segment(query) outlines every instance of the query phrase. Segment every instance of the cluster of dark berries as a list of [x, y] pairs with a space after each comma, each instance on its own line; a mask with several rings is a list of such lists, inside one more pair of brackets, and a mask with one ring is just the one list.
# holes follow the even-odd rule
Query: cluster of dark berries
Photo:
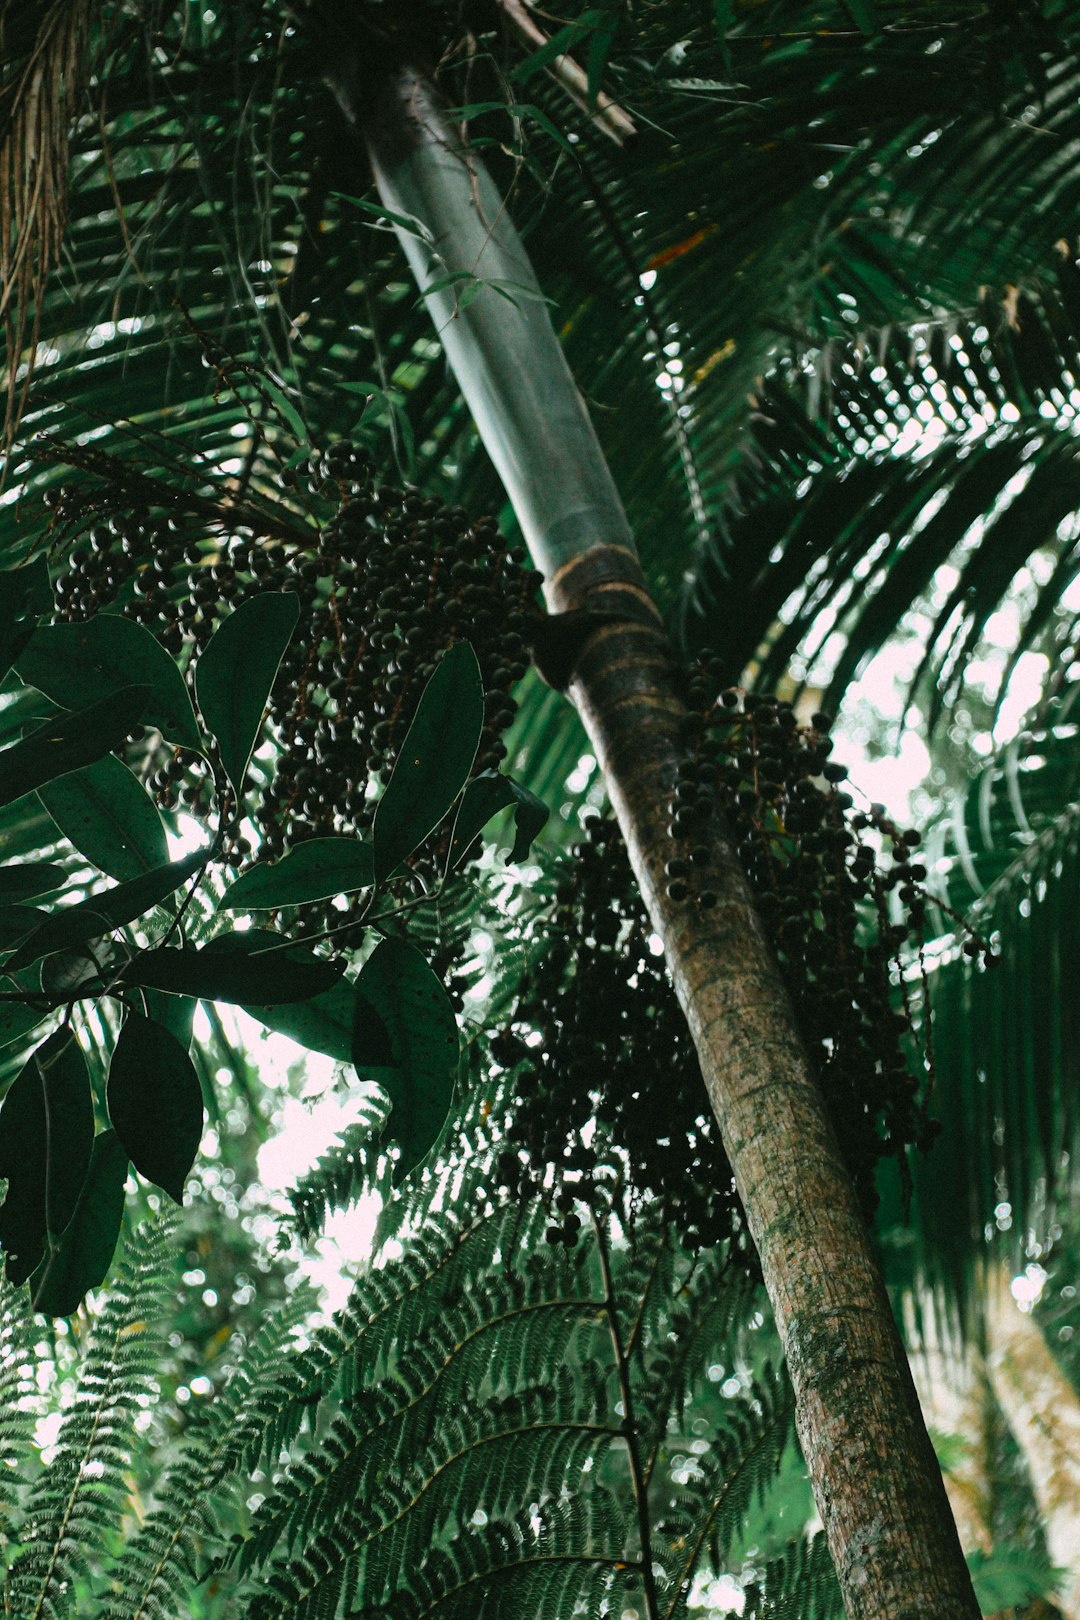
[[[937, 1131], [925, 1105], [932, 1078], [929, 1047], [910, 1056], [912, 1025], [904, 1007], [901, 954], [919, 950], [926, 909], [925, 868], [916, 858], [918, 834], [898, 827], [879, 805], [856, 811], [843, 766], [831, 759], [830, 718], [820, 712], [802, 723], [790, 703], [732, 689], [716, 695], [715, 662], [706, 656], [686, 678], [686, 753], [677, 766], [666, 814], [671, 850], [664, 873], [669, 900], [708, 912], [719, 901], [711, 877], [717, 835], [733, 842], [787, 986], [845, 1156], [868, 1214], [876, 1206], [876, 1167], [881, 1157], [928, 1147]], [[541, 931], [546, 945], [495, 1054], [518, 1069], [518, 1102], [512, 1132], [520, 1152], [504, 1152], [498, 1169], [511, 1188], [531, 1174], [565, 1197], [568, 1188], [588, 1191], [601, 1138], [622, 1155], [638, 1195], [661, 1198], [692, 1244], [743, 1238], [741, 1213], [682, 1013], [668, 982], [616, 826], [601, 820], [569, 858]], [[985, 943], [972, 935], [965, 946], [969, 955], [985, 954]]]
[[[271, 695], [269, 715], [279, 750], [271, 778], [247, 795], [244, 811], [256, 823], [260, 853], [271, 856], [310, 836], [368, 829], [375, 808], [370, 782], [387, 780], [425, 684], [442, 653], [458, 639], [468, 639], [478, 656], [486, 695], [486, 722], [474, 771], [495, 768], [506, 754], [501, 738], [517, 711], [512, 689], [526, 671], [539, 575], [528, 567], [523, 549], [509, 548], [492, 517], [471, 521], [463, 509], [377, 483], [365, 448], [340, 442], [285, 478], [290, 503], [275, 522], [240, 521], [224, 510], [209, 539], [205, 514], [178, 501], [172, 506], [106, 513], [101, 495], [88, 515], [84, 485], [70, 501], [58, 500], [58, 519], [82, 523], [56, 590], [58, 613], [68, 619], [85, 618], [111, 601], [154, 633], [189, 669], [227, 611], [254, 593], [286, 590], [300, 598], [300, 618]], [[207, 809], [211, 779], [178, 755], [149, 762], [150, 784], [165, 805], [181, 802], [196, 811]], [[237, 826], [229, 848], [234, 857], [248, 853]], [[317, 521], [306, 527], [294, 514], [306, 508]]]
[[695, 862], [707, 859], [710, 840], [725, 828], [754, 892], [757, 910], [773, 947], [848, 1165], [868, 1212], [876, 1204], [876, 1166], [881, 1157], [928, 1146], [935, 1132], [924, 1102], [931, 1078], [925, 1058], [913, 1065], [906, 1052], [911, 1020], [896, 1004], [903, 950], [921, 942], [926, 907], [924, 866], [913, 858], [919, 835], [898, 828], [878, 805], [859, 812], [845, 786], [846, 768], [831, 759], [830, 717], [817, 712], [803, 725], [790, 703], [729, 689], [710, 702], [710, 661], [706, 656], [688, 678], [688, 743], [670, 801], [668, 830], [675, 847], [665, 869], [669, 899], [708, 907], [716, 897], [696, 881]]
[[611, 818], [596, 818], [563, 863], [549, 908], [536, 920], [536, 963], [520, 988], [511, 1023], [492, 1040], [492, 1054], [513, 1072], [518, 1101], [510, 1125], [510, 1145], [500, 1153], [495, 1174], [515, 1193], [528, 1183], [544, 1182], [552, 1201], [551, 1243], [574, 1243], [579, 1223], [576, 1207], [609, 1197], [612, 1166], [624, 1166], [631, 1209], [636, 1199], [657, 1198], [691, 1245], [709, 1246], [729, 1240], [754, 1264], [745, 1244], [740, 1209], [731, 1174], [708, 1103], [690, 1033], [669, 982], [617, 828]]

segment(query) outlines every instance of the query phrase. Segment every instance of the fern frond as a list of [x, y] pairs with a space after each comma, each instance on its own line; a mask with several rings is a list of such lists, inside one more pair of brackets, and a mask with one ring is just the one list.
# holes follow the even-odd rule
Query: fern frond
[[683, 1613], [693, 1575], [702, 1567], [722, 1567], [727, 1550], [739, 1531], [752, 1502], [761, 1496], [777, 1473], [791, 1433], [794, 1406], [790, 1386], [783, 1372], [768, 1365], [741, 1396], [731, 1403], [724, 1425], [713, 1438], [707, 1451], [693, 1460], [693, 1469], [683, 1486], [672, 1485], [670, 1497], [657, 1519], [654, 1541], [668, 1573], [669, 1616]]
[[201, 1576], [207, 1557], [207, 1543], [215, 1544], [226, 1520], [236, 1521], [238, 1489], [243, 1482], [243, 1462], [251, 1448], [259, 1398], [274, 1387], [283, 1358], [295, 1350], [295, 1335], [314, 1310], [314, 1296], [303, 1287], [277, 1306], [249, 1344], [241, 1345], [220, 1382], [214, 1399], [204, 1406], [203, 1422], [188, 1427], [177, 1460], [158, 1488], [154, 1507], [124, 1546], [111, 1572], [116, 1593], [99, 1620], [164, 1620], [188, 1610], [192, 1584]]
[[390, 1113], [389, 1104], [384, 1097], [371, 1096], [359, 1099], [360, 1116], [343, 1129], [338, 1138], [289, 1192], [297, 1235], [301, 1241], [309, 1241], [318, 1235], [331, 1211], [350, 1207], [377, 1178], [380, 1160], [384, 1160], [384, 1146], [380, 1139]]
[[0, 1283], [0, 1533], [6, 1540], [12, 1537], [13, 1520], [26, 1476], [25, 1469], [32, 1450], [32, 1438], [36, 1415], [34, 1407], [36, 1353], [34, 1348], [40, 1333], [29, 1305], [28, 1290], [13, 1287], [4, 1279]]
[[121, 1517], [128, 1491], [125, 1473], [131, 1456], [133, 1420], [143, 1400], [154, 1395], [162, 1345], [159, 1323], [164, 1311], [169, 1279], [163, 1263], [170, 1232], [168, 1223], [145, 1224], [129, 1243], [111, 1291], [92, 1330], [73, 1405], [64, 1414], [53, 1459], [31, 1491], [21, 1532], [21, 1552], [10, 1572], [10, 1611], [28, 1620], [70, 1620], [73, 1588], [90, 1578]]
[[746, 1587], [745, 1620], [842, 1620], [844, 1612], [839, 1587], [823, 1533], [794, 1543], [781, 1558], [770, 1563], [759, 1579]]

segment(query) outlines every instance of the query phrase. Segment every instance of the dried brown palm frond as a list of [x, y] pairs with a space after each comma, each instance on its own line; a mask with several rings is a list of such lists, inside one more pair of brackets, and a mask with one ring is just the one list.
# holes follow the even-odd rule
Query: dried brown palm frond
[[[49, 0], [36, 4], [23, 0], [0, 0], [0, 317], [4, 321], [7, 344], [7, 398], [4, 412], [3, 445], [8, 450], [30, 381], [37, 344], [39, 296], [59, 253], [66, 221], [70, 134], [89, 75], [91, 32], [102, 0]], [[18, 366], [26, 358], [21, 379]]]

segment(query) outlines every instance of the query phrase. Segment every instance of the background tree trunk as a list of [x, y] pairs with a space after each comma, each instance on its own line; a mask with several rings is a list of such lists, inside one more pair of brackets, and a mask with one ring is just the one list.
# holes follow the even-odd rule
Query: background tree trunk
[[1011, 1295], [1009, 1270], [999, 1266], [988, 1276], [986, 1305], [987, 1369], [994, 1395], [1027, 1463], [1039, 1511], [1045, 1527], [1047, 1549], [1052, 1563], [1067, 1573], [1056, 1600], [1066, 1620], [1080, 1620], [1080, 1406], [1075, 1391], [1057, 1363], [1035, 1318], [1019, 1309]]
[[924, 1416], [931, 1428], [964, 1448], [944, 1475], [946, 1490], [964, 1551], [990, 1553], [994, 1544], [990, 1524], [992, 1486], [989, 1473], [987, 1415], [990, 1399], [983, 1357], [972, 1344], [951, 1338], [936, 1314], [934, 1299], [928, 1292], [921, 1298], [918, 1318], [910, 1296], [905, 1300], [904, 1337], [910, 1349], [910, 1364]]
[[460, 280], [426, 298], [446, 354], [517, 514], [554, 612], [599, 607], [614, 617], [585, 638], [572, 692], [598, 754], [632, 861], [688, 1021], [760, 1259], [795, 1390], [798, 1432], [851, 1620], [955, 1620], [979, 1615], [941, 1478], [863, 1221], [746, 882], [726, 841], [717, 836], [701, 881], [719, 897], [709, 913], [667, 897], [661, 869], [673, 851], [665, 808], [682, 752], [682, 710], [666, 635], [641, 573], [619, 497], [555, 335], [530, 263], [494, 185], [474, 155], [463, 152], [422, 76], [401, 69], [359, 103], [356, 83], [337, 80], [337, 95], [366, 138], [382, 201], [396, 216], [416, 222], [398, 233], [421, 289], [452, 271], [498, 282], [514, 301], [489, 288], [459, 305]]

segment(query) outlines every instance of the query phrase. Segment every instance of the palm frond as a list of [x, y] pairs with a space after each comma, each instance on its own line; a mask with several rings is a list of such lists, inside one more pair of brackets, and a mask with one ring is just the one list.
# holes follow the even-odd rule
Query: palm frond
[[766, 686], [793, 670], [811, 685], [828, 685], [827, 704], [838, 705], [847, 686], [915, 608], [924, 616], [906, 632], [921, 645], [909, 692], [934, 723], [959, 699], [970, 664], [984, 650], [988, 621], [1006, 599], [1016, 603], [1020, 628], [986, 701], [999, 706], [1010, 674], [1022, 653], [1068, 647], [1076, 624], [1069, 588], [1080, 565], [1073, 517], [1078, 501], [1074, 422], [1076, 377], [1080, 374], [1080, 272], [1072, 258], [1060, 261], [1054, 276], [1003, 306], [988, 297], [973, 320], [950, 319], [885, 344], [874, 359], [848, 349], [832, 374], [832, 413], [827, 427], [815, 419], [813, 379], [777, 379], [761, 390], [753, 449], [733, 489], [725, 543], [701, 558], [699, 573], [684, 599], [682, 626], [686, 641], [714, 643], [728, 656], [733, 680], [749, 664]]
[[[1074, 897], [1080, 876], [1080, 814], [1062, 788], [1074, 780], [1077, 755], [1075, 726], [1067, 723], [1029, 738], [1023, 751], [1008, 748], [941, 823], [937, 860], [942, 888], [996, 953], [989, 964], [962, 951], [963, 936], [945, 932], [910, 969], [908, 992], [921, 1017], [930, 1001], [936, 1084], [931, 1110], [941, 1121], [941, 1135], [927, 1162], [914, 1163], [913, 1246], [898, 1232], [898, 1276], [912, 1265], [925, 1281], [941, 1286], [964, 1313], [973, 1304], [971, 1281], [990, 1237], [1009, 1232], [1018, 1257], [1030, 1258], [1048, 1244], [1057, 1206], [1074, 1193], [1080, 1119], [1075, 996], [1071, 992], [1071, 964], [1078, 946]], [[899, 1223], [898, 1198], [890, 1214]]]

